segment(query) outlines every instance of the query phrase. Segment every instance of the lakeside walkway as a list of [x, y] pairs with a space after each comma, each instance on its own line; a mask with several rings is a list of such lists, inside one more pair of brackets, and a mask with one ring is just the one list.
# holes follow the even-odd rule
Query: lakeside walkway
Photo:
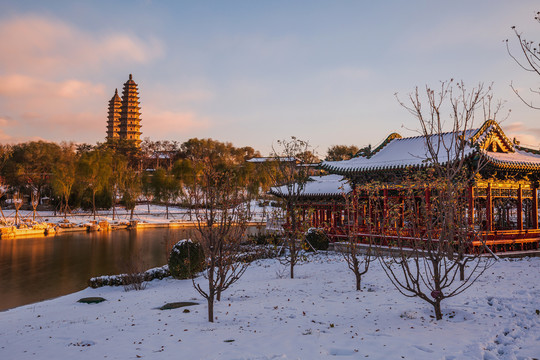
[[[60, 233], [79, 231], [107, 231], [121, 229], [140, 229], [161, 227], [176, 228], [187, 228], [196, 226], [196, 222], [187, 209], [170, 206], [167, 213], [165, 206], [157, 205], [137, 205], [131, 220], [131, 213], [120, 207], [116, 208], [114, 215], [112, 210], [97, 211], [95, 218], [91, 212], [75, 211], [66, 216], [52, 211], [38, 211], [33, 221], [33, 211], [19, 211], [18, 225], [15, 225], [15, 211], [4, 211], [4, 225], [0, 227], [0, 238], [45, 236]], [[247, 225], [254, 226], [264, 226], [266, 222], [266, 209], [256, 206], [254, 210], [252, 221]]]

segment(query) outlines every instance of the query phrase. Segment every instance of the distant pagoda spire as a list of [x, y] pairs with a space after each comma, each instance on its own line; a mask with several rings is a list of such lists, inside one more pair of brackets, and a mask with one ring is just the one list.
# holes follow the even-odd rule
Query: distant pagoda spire
[[122, 139], [131, 140], [135, 141], [138, 146], [141, 142], [140, 137], [141, 133], [140, 128], [141, 115], [139, 103], [138, 85], [133, 81], [132, 74], [129, 74], [129, 80], [124, 85], [122, 95], [121, 107], [119, 123], [119, 138]]
[[108, 112], [107, 131], [107, 139], [115, 139], [119, 138], [120, 124], [121, 108], [122, 102], [121, 104], [121, 99], [118, 94], [117, 88], [114, 95], [109, 102]]

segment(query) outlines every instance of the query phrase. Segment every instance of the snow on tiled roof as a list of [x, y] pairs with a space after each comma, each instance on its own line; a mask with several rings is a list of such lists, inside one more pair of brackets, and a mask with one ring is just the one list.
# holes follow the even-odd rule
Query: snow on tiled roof
[[[354, 172], [359, 172], [379, 170], [394, 169], [418, 166], [425, 166], [429, 165], [429, 153], [426, 144], [426, 139], [422, 135], [417, 137], [401, 138], [395, 138], [387, 143], [382, 149], [369, 158], [365, 157], [356, 157], [348, 160], [340, 161], [326, 161], [322, 163], [322, 167], [327, 170], [334, 173], [343, 174]], [[439, 163], [445, 163], [448, 159], [448, 155], [442, 144], [451, 145], [455, 140], [455, 133], [445, 133], [440, 135], [442, 141], [439, 153]], [[475, 150], [467, 145], [465, 149], [464, 156], [468, 155]], [[470, 137], [477, 129], [466, 131], [466, 137]], [[433, 135], [433, 145], [436, 145], [437, 135]], [[449, 153], [452, 159], [453, 154]]]
[[253, 157], [255, 158], [248, 159], [247, 162], [258, 163], [262, 163], [272, 161], [287, 161], [291, 162], [293, 161], [297, 161], [297, 159], [293, 157]]
[[510, 153], [506, 153], [485, 151], [482, 152], [489, 162], [493, 163], [497, 165], [504, 165], [527, 166], [532, 166], [536, 167], [540, 166], [540, 155], [515, 148], [515, 152]]
[[[342, 194], [351, 192], [351, 186], [343, 176], [332, 174], [333, 175], [317, 176], [311, 176], [304, 186], [301, 196], [337, 196]], [[280, 186], [282, 187], [272, 188], [270, 192], [275, 195], [282, 196], [289, 194], [286, 186]]]

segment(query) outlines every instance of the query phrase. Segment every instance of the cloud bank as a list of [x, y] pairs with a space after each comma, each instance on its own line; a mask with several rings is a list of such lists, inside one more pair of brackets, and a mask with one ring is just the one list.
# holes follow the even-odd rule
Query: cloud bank
[[24, 15], [2, 20], [0, 24], [0, 103], [2, 126], [0, 137], [1, 142], [23, 141], [38, 138], [57, 138], [61, 136], [67, 140], [79, 140], [77, 136], [84, 136], [83, 141], [102, 140], [105, 134], [106, 106], [113, 91], [98, 81], [90, 80], [103, 78], [103, 69], [118, 64], [122, 66], [146, 64], [164, 55], [164, 48], [161, 42], [154, 38], [144, 39], [131, 34], [111, 31], [100, 34], [84, 30], [74, 25], [53, 18], [36, 15]]

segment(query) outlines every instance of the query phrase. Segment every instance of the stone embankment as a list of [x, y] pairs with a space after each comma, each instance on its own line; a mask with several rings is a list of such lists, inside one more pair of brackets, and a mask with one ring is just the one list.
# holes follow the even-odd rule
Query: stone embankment
[[[191, 221], [180, 221], [158, 222], [151, 222], [129, 221], [110, 223], [107, 221], [104, 220], [100, 221], [93, 221], [78, 224], [66, 221], [55, 224], [46, 222], [29, 224], [23, 224], [0, 227], [0, 239], [6, 238], [31, 237], [44, 236], [71, 232], [88, 231], [86, 232], [99, 231], [106, 231], [124, 229], [142, 229], [163, 227], [174, 228], [186, 228], [195, 227], [198, 223]], [[264, 222], [251, 222], [247, 226], [257, 226], [264, 225]]]

